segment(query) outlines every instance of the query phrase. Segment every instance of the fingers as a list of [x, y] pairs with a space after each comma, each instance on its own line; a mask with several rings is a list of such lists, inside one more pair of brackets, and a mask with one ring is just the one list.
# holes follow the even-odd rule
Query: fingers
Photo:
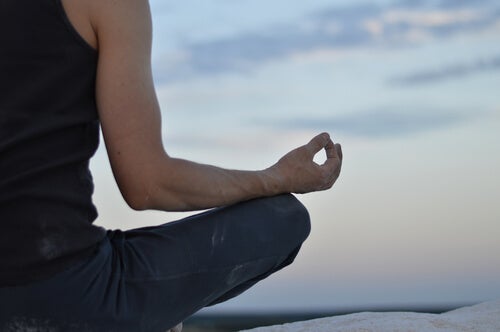
[[324, 149], [326, 153], [326, 159], [325, 163], [321, 166], [329, 166], [332, 164], [337, 164], [338, 160], [342, 161], [342, 152], [340, 144], [335, 144], [331, 139], [328, 133], [321, 133], [313, 138], [305, 147], [311, 155], [312, 158], [316, 153]]
[[326, 189], [327, 189], [333, 186], [340, 174], [342, 163], [343, 156], [342, 149], [340, 144], [335, 144], [330, 141], [325, 148], [327, 158], [325, 162], [321, 167], [327, 175], [327, 184]]
[[325, 147], [327, 158], [322, 167], [329, 168], [333, 170], [340, 167], [342, 163], [343, 156], [341, 146], [339, 143], [335, 144], [332, 142], [330, 146]]
[[336, 158], [338, 157], [338, 152], [337, 154], [336, 145], [332, 142], [334, 141], [329, 140], [329, 141], [325, 147], [325, 150], [327, 159]]
[[342, 161], [343, 157], [342, 149], [340, 144], [336, 143], [338, 144], [335, 144], [335, 148], [338, 156], [341, 161]]
[[[287, 176], [283, 177], [289, 180], [290, 184], [288, 185], [290, 192], [301, 193], [324, 190], [331, 188], [339, 176], [342, 162], [342, 150], [340, 144], [335, 144], [331, 139], [328, 133], [323, 133], [314, 137], [306, 144], [298, 148], [291, 151], [281, 158], [276, 165], [277, 169]], [[325, 150], [326, 156], [326, 160], [322, 165], [318, 165], [314, 160], [314, 156], [322, 150]]]
[[324, 149], [325, 149], [327, 159], [334, 158], [342, 159], [342, 152], [340, 143], [335, 144], [331, 139], [328, 133], [323, 133], [314, 137], [306, 146], [311, 153], [315, 154]]

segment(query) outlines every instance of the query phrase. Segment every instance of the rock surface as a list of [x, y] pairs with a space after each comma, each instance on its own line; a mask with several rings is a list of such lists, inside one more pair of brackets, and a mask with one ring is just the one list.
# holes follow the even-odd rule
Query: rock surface
[[398, 331], [405, 332], [413, 331], [438, 332], [487, 332], [500, 331], [500, 300], [497, 300], [459, 309], [441, 314], [432, 314], [405, 312], [399, 312], [377, 313], [365, 312], [319, 319], [276, 326], [264, 327], [248, 330], [245, 332], [342, 332], [394, 332]]

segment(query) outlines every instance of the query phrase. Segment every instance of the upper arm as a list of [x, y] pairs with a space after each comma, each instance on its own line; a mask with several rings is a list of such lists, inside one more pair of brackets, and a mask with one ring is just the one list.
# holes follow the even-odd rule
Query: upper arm
[[92, 2], [91, 20], [97, 35], [99, 51], [96, 88], [97, 105], [107, 150], [115, 178], [124, 197], [132, 207], [141, 205], [141, 201], [147, 195], [150, 178], [154, 172], [155, 159], [166, 157], [162, 145], [160, 112], [152, 78], [151, 63], [152, 24], [148, 0], [97, 0]]

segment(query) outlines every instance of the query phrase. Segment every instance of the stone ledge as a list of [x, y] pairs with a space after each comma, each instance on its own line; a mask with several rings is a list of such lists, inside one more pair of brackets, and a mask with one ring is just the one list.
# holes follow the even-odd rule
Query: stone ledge
[[333, 317], [293, 323], [278, 326], [262, 327], [244, 331], [241, 332], [357, 332], [394, 332], [398, 331], [453, 332], [487, 332], [500, 331], [500, 299], [450, 311], [442, 314], [431, 314], [407, 312], [395, 312], [379, 313], [365, 312]]

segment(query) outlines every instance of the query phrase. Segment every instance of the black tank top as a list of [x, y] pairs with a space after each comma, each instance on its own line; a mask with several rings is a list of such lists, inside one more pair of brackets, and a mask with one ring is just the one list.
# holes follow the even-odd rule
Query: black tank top
[[0, 5], [0, 286], [17, 285], [47, 277], [88, 256], [105, 234], [105, 230], [92, 224], [98, 215], [91, 199], [93, 184], [88, 164], [98, 145], [98, 131], [99, 125], [95, 99], [95, 87], [97, 52], [85, 42], [71, 25], [66, 16], [60, 0], [1, 0]]

